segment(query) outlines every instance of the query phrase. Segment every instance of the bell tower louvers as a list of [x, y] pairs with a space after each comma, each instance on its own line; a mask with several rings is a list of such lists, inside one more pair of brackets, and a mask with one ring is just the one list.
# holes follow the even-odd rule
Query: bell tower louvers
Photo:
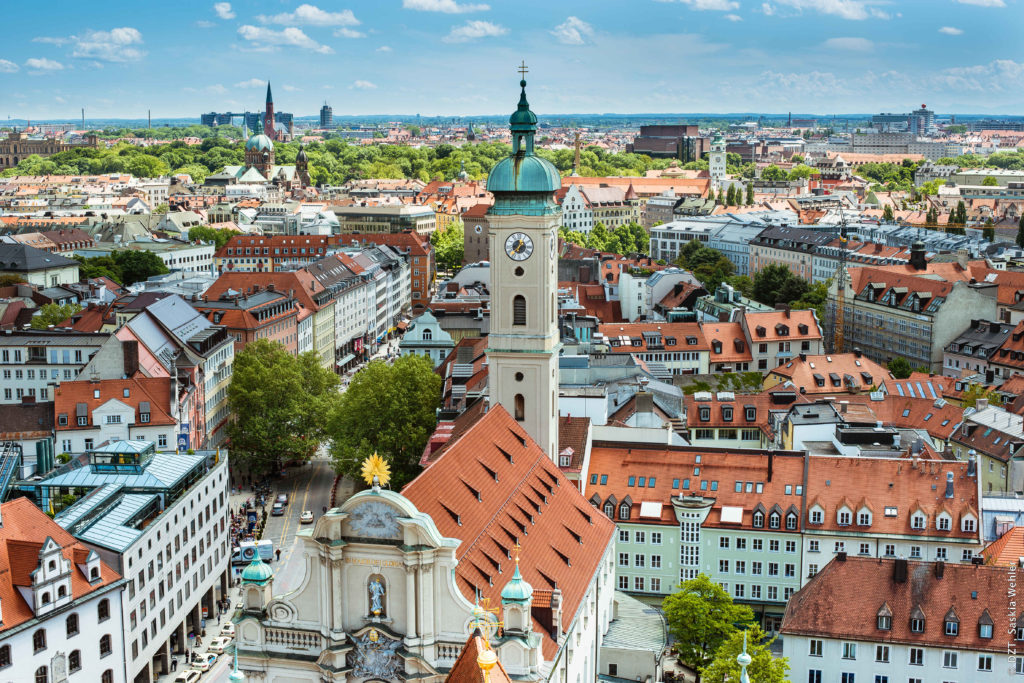
[[495, 203], [488, 212], [491, 291], [491, 315], [487, 354], [489, 363], [489, 390], [491, 406], [501, 404], [526, 430], [552, 460], [557, 462], [558, 426], [558, 386], [557, 367], [560, 346], [557, 319], [557, 232], [560, 221], [560, 209], [553, 196], [561, 186], [561, 178], [554, 165], [533, 153], [537, 116], [530, 110], [525, 91], [526, 80], [522, 80], [518, 108], [510, 117], [513, 150], [512, 155], [496, 164], [488, 178], [487, 189], [495, 196]]

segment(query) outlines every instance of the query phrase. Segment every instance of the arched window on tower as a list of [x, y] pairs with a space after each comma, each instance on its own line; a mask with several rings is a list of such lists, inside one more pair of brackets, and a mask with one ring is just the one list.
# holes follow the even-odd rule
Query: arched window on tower
[[432, 340], [432, 330], [428, 329], [424, 329], [423, 331], [422, 338], [424, 340]]
[[516, 394], [514, 400], [515, 420], [520, 421], [525, 420], [525, 400], [523, 394]]
[[513, 299], [513, 325], [518, 326], [525, 326], [526, 324], [527, 313], [526, 308], [526, 300], [524, 296], [520, 295], [516, 295]]

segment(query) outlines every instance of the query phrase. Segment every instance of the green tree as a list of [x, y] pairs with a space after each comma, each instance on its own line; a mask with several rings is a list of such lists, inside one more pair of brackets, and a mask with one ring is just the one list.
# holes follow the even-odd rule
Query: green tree
[[769, 638], [758, 625], [752, 624], [745, 630], [737, 630], [728, 637], [714, 653], [713, 661], [700, 671], [701, 678], [709, 683], [732, 683], [740, 680], [741, 669], [736, 659], [745, 647], [751, 661], [747, 669], [749, 679], [755, 683], [787, 683], [787, 674], [790, 668], [787, 658], [775, 658], [769, 649], [775, 638]]
[[773, 163], [763, 170], [761, 176], [762, 180], [775, 181], [782, 181], [787, 179], [787, 173]]
[[895, 379], [906, 379], [912, 374], [912, 367], [905, 357], [897, 356], [890, 360], [887, 364], [887, 368], [892, 374]]
[[1022, 214], [1019, 220], [1018, 225], [1018, 231], [1017, 235], [1015, 239], [1015, 243], [1020, 247], [1024, 248], [1024, 214]]
[[559, 228], [559, 237], [565, 242], [575, 244], [582, 247], [586, 247], [586, 237], [581, 231], [571, 231], [564, 227]]
[[719, 205], [724, 205], [725, 199], [723, 191], [721, 187], [720, 187], [717, 194], [716, 203]]
[[331, 451], [336, 471], [357, 479], [362, 461], [375, 452], [390, 462], [393, 486], [397, 490], [420, 473], [419, 460], [436, 423], [436, 410], [440, 402], [441, 377], [434, 372], [431, 360], [418, 355], [401, 356], [392, 366], [381, 360], [373, 361], [355, 376], [336, 407], [328, 417], [328, 428], [332, 441]]
[[986, 176], [981, 183], [982, 186], [996, 187], [998, 186], [998, 182], [996, 178], [992, 176]]
[[114, 251], [112, 255], [113, 261], [117, 264], [121, 277], [121, 284], [128, 285], [145, 280], [155, 275], [166, 274], [169, 270], [162, 260], [155, 253], [144, 250], [129, 250]]
[[787, 177], [790, 180], [806, 179], [818, 171], [814, 168], [803, 164], [797, 164], [789, 172]]
[[746, 188], [746, 204], [749, 206], [754, 204], [754, 190], [753, 183], [747, 183]]
[[727, 206], [734, 206], [736, 202], [736, 193], [735, 188], [731, 183], [726, 194], [725, 202]]
[[587, 237], [587, 247], [593, 249], [604, 251], [609, 237], [608, 231], [601, 221], [597, 221], [592, 228]]
[[791, 161], [795, 164], [803, 164], [805, 160], [804, 156], [799, 154], [795, 154], [791, 157]]
[[88, 258], [76, 255], [72, 257], [79, 262], [79, 272], [80, 278], [87, 279], [93, 278], [106, 277], [112, 280], [118, 284], [124, 284], [123, 276], [120, 267], [112, 257], [108, 256], [103, 256]]
[[127, 168], [128, 172], [139, 178], [153, 178], [163, 176], [168, 174], [170, 170], [168, 164], [159, 157], [148, 154], [135, 154], [128, 163]]
[[989, 405], [998, 406], [1002, 404], [1002, 399], [1000, 395], [994, 391], [988, 391], [984, 385], [977, 383], [971, 383], [963, 393], [960, 405], [964, 408], [974, 407], [979, 399], [984, 398], [988, 400]]
[[234, 357], [231, 384], [228, 389], [228, 399], [232, 417], [228, 425], [232, 456], [254, 473], [262, 474], [280, 468], [285, 462], [311, 458], [325, 438], [323, 416], [332, 411], [339, 400], [337, 375], [322, 367], [317, 356], [310, 351], [297, 357], [277, 343], [262, 338], [248, 344]]
[[414, 125], [410, 125], [407, 129], [412, 137], [419, 137], [421, 133], [421, 127]]
[[462, 265], [464, 257], [464, 232], [462, 220], [458, 220], [441, 230], [435, 230], [431, 235], [430, 240], [435, 250], [435, 258], [438, 264], [451, 269], [455, 269]]
[[227, 229], [217, 229], [206, 226], [199, 226], [189, 229], [188, 234], [189, 240], [200, 240], [204, 242], [213, 242], [216, 249], [220, 249], [235, 235], [242, 234], [238, 231]]
[[681, 584], [678, 591], [666, 597], [662, 605], [669, 632], [676, 642], [674, 646], [680, 659], [692, 668], [700, 670], [711, 665], [715, 653], [738, 630], [736, 626], [752, 622], [753, 614], [749, 607], [734, 604], [730, 595], [703, 573], [694, 578]]
[[0, 287], [6, 287], [25, 282], [25, 277], [9, 273], [7, 274], [0, 275]]
[[884, 221], [890, 222], [894, 221], [894, 213], [891, 204], [886, 204], [883, 208], [883, 212], [882, 217]]
[[690, 271], [704, 287], [707, 291], [712, 292], [716, 291], [720, 284], [730, 278], [734, 271], [734, 266], [730, 260], [720, 252], [712, 248], [708, 247], [698, 240], [691, 240], [682, 247], [675, 262], [678, 266]]
[[812, 283], [807, 290], [797, 299], [790, 302], [793, 309], [811, 309], [815, 310], [818, 320], [822, 322], [825, 320], [825, 309], [828, 298], [828, 294], [831, 283], [831, 279], [824, 282]]
[[62, 305], [54, 303], [48, 303], [40, 307], [39, 313], [33, 316], [30, 323], [32, 329], [47, 329], [49, 325], [57, 325], [83, 309], [78, 303], [71, 303]]
[[786, 266], [779, 264], [770, 264], [756, 273], [753, 279], [753, 298], [766, 305], [773, 306], [778, 303], [788, 303], [798, 300], [806, 294], [810, 288], [809, 283], [796, 275]]
[[994, 243], [995, 240], [995, 228], [992, 226], [985, 226], [982, 231], [984, 239]]

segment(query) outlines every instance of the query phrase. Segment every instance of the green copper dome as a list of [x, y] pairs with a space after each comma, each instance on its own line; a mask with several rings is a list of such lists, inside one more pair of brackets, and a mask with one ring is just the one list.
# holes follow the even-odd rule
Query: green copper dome
[[273, 150], [273, 143], [269, 137], [263, 134], [257, 134], [250, 137], [246, 143], [245, 148], [247, 150], [253, 149], [262, 150]]
[[512, 155], [495, 164], [488, 177], [486, 189], [495, 195], [495, 203], [487, 213], [499, 215], [540, 215], [557, 213], [558, 207], [552, 195], [561, 188], [561, 177], [554, 164], [534, 154], [534, 139], [536, 131], [537, 117], [530, 109], [525, 92], [526, 80], [520, 82], [522, 90], [517, 110], [510, 117], [513, 147]]
[[265, 563], [257, 556], [245, 569], [242, 573], [241, 578], [243, 583], [263, 585], [273, 578], [273, 571], [269, 565]]
[[531, 600], [533, 591], [532, 586], [523, 579], [519, 570], [519, 565], [517, 560], [513, 577], [507, 583], [501, 592], [501, 598], [503, 603], [521, 603]]

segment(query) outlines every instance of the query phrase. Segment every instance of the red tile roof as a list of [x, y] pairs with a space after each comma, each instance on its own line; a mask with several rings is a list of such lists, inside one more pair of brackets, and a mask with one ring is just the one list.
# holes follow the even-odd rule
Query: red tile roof
[[[600, 324], [598, 329], [610, 344], [610, 353], [640, 353], [648, 351], [644, 333], [659, 333], [665, 348], [655, 350], [668, 352], [685, 351], [695, 352], [700, 351], [710, 351], [710, 345], [698, 323], [627, 323]], [[620, 337], [628, 337], [632, 342], [616, 344]], [[668, 344], [669, 338], [673, 338], [675, 343]], [[639, 345], [634, 344], [631, 340], [639, 340]]]
[[511, 679], [499, 660], [495, 665], [486, 675], [477, 662], [478, 656], [488, 649], [480, 636], [476, 635], [478, 631], [471, 635], [445, 679], [445, 683], [511, 683]]
[[[758, 429], [767, 436], [772, 437], [770, 412], [773, 408], [782, 411], [790, 406], [780, 406], [772, 402], [772, 397], [770, 393], [750, 394], [734, 394], [730, 392], [703, 392], [684, 396], [686, 426], [690, 429], [711, 428]], [[724, 420], [722, 407], [732, 407], [732, 420]], [[702, 420], [700, 407], [709, 407], [708, 420]], [[754, 420], [747, 420], [748, 407], [754, 409]]]
[[1007, 567], [1018, 567], [1021, 559], [1024, 555], [1024, 527], [1013, 527], [1008, 530], [998, 539], [985, 548], [981, 553], [985, 560], [986, 564]]
[[84, 562], [89, 553], [88, 549], [41, 511], [26, 498], [17, 498], [0, 506], [3, 524], [0, 528], [0, 600], [3, 606], [3, 621], [0, 625], [0, 632], [6, 631], [34, 618], [33, 607], [27, 603], [16, 586], [31, 586], [31, 573], [39, 566], [39, 552], [46, 538], [51, 538], [61, 546], [63, 556], [71, 562], [71, 592], [74, 599], [79, 599], [119, 579], [119, 575], [104, 562], [100, 562], [100, 581], [92, 585], [77, 565]]
[[[963, 564], [942, 564], [942, 578], [938, 576], [937, 563], [907, 562], [906, 579], [898, 581], [895, 574], [896, 563], [905, 561], [847, 556], [845, 562], [835, 558], [789, 600], [781, 628], [783, 636], [800, 635], [876, 643], [895, 643], [946, 648], [1005, 652], [1007, 633], [1014, 632], [1006, 608], [1008, 591], [1012, 592], [1011, 575], [1005, 568]], [[958, 636], [945, 636], [945, 619], [951, 609], [959, 621]], [[879, 631], [877, 616], [886, 607], [891, 615], [891, 630]], [[980, 638], [979, 622], [983, 619], [992, 620], [994, 638]], [[924, 619], [924, 631], [918, 634], [910, 630], [911, 617], [917, 611]]]
[[820, 340], [822, 336], [822, 331], [813, 311], [808, 309], [799, 309], [787, 311], [746, 312], [745, 317], [750, 335], [752, 344], [766, 342]]
[[[891, 375], [886, 368], [865, 357], [858, 357], [853, 353], [824, 355], [807, 355], [802, 360], [799, 356], [769, 372], [768, 379], [790, 381], [806, 394], [834, 394], [838, 390], [866, 391], [884, 381], [890, 381]], [[852, 387], [848, 385], [847, 377], [851, 377], [854, 383]], [[839, 387], [835, 383], [836, 376], [840, 383]], [[824, 385], [819, 385], [821, 381], [821, 377], [824, 381]]]
[[[56, 424], [57, 431], [64, 431], [98, 428], [91, 421], [93, 411], [111, 400], [115, 400], [133, 407], [136, 414], [135, 426], [143, 426], [139, 421], [140, 403], [150, 402], [150, 422], [145, 424], [156, 426], [177, 424], [175, 418], [169, 413], [172, 383], [170, 377], [146, 377], [139, 376], [126, 379], [63, 381], [54, 391], [54, 415], [67, 415], [67, 425]], [[78, 404], [85, 404], [89, 418], [89, 425], [78, 427], [76, 417]], [[99, 390], [99, 398], [95, 398], [93, 393]], [[124, 396], [126, 389], [130, 395]]]
[[571, 459], [569, 467], [561, 467], [563, 472], [572, 472], [579, 473], [583, 465], [583, 459], [586, 452], [591, 425], [590, 417], [559, 416], [558, 421], [558, 449], [560, 455], [565, 454], [571, 448]]
[[709, 364], [730, 363], [752, 363], [752, 353], [740, 323], [736, 322], [702, 323], [700, 328], [704, 335], [705, 340], [711, 351], [709, 359]]
[[[571, 624], [611, 542], [615, 524], [595, 511], [516, 421], [500, 405], [494, 407], [459, 437], [452, 440], [434, 463], [401, 491], [419, 510], [431, 516], [442, 535], [463, 540], [457, 551], [456, 583], [467, 599], [474, 600], [477, 594], [498, 604], [501, 590], [510, 577], [512, 547], [517, 541], [522, 547], [520, 569], [525, 580], [537, 591], [557, 588], [562, 592], [563, 630]], [[546, 659], [552, 659], [559, 646], [542, 626], [535, 624], [535, 631], [544, 633], [543, 651]]]

